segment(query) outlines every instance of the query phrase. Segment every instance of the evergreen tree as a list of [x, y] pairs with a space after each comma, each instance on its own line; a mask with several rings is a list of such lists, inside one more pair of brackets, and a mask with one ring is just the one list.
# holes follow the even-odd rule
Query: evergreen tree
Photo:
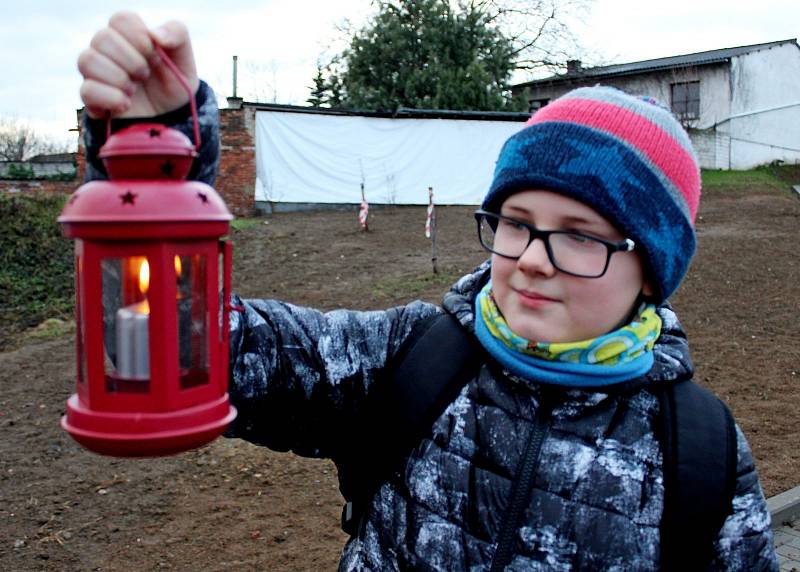
[[326, 103], [331, 107], [343, 107], [342, 85], [339, 76], [329, 71], [329, 78], [325, 85], [326, 99]]
[[523, 97], [512, 98], [509, 87], [512, 71], [532, 72], [545, 69], [554, 74], [567, 60], [575, 58], [579, 45], [565, 23], [564, 13], [581, 12], [591, 0], [375, 0], [377, 11], [363, 28], [352, 33], [349, 47], [326, 67], [325, 100], [329, 105], [365, 109], [395, 110], [400, 107], [465, 110], [527, 110], [527, 103]]
[[317, 74], [314, 79], [314, 86], [311, 90], [310, 97], [306, 100], [308, 104], [314, 107], [320, 107], [326, 100], [326, 93], [327, 87], [322, 67], [318, 62], [317, 67]]
[[368, 109], [396, 109], [400, 107], [467, 110], [495, 110], [508, 108], [510, 99], [508, 84], [513, 66], [513, 46], [489, 20], [486, 13], [473, 6], [453, 8], [448, 0], [401, 0], [394, 2], [380, 2], [378, 12], [368, 24], [354, 35], [348, 48], [343, 55], [345, 65], [341, 75], [333, 74], [329, 82], [339, 80], [344, 88], [343, 103], [348, 107]]

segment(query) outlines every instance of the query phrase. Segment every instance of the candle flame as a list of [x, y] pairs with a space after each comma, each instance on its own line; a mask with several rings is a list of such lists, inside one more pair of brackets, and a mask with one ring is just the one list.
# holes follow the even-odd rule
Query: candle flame
[[182, 264], [179, 256], [175, 254], [174, 259], [174, 266], [176, 274], [179, 278], [182, 272]]
[[139, 286], [140, 292], [144, 295], [146, 295], [149, 288], [150, 274], [149, 264], [147, 259], [145, 258], [142, 263], [139, 269]]

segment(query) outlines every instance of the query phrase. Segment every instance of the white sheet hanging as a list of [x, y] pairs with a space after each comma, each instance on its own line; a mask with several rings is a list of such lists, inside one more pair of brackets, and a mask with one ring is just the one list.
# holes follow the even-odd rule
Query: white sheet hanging
[[433, 186], [436, 204], [479, 204], [488, 189], [498, 153], [504, 141], [523, 126], [523, 122], [439, 119], [377, 118], [357, 116], [341, 116], [274, 111], [257, 111], [256, 116], [256, 201], [315, 203], [360, 203], [362, 179], [368, 203], [381, 204], [428, 204], [428, 186]]

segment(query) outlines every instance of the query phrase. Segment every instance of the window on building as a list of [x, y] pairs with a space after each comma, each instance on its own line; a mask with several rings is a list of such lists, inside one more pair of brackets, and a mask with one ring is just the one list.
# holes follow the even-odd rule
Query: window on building
[[700, 82], [698, 81], [671, 83], [671, 104], [672, 110], [680, 119], [697, 119], [700, 115]]
[[533, 113], [545, 106], [550, 102], [550, 98], [544, 98], [540, 99], [533, 99], [529, 100], [529, 113]]

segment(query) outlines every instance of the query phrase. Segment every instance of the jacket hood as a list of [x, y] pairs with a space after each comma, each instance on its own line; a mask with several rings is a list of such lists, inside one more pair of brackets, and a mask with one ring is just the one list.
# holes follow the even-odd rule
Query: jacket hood
[[[678, 319], [669, 302], [664, 302], [658, 307], [657, 311], [662, 320], [662, 330], [654, 348], [654, 365], [645, 375], [640, 378], [619, 384], [618, 389], [629, 389], [633, 386], [638, 387], [645, 384], [668, 383], [693, 377], [694, 371], [686, 335]], [[462, 325], [470, 331], [474, 331], [474, 299], [489, 279], [491, 264], [488, 259], [471, 272], [458, 280], [444, 296], [442, 305], [445, 310], [456, 317]]]

